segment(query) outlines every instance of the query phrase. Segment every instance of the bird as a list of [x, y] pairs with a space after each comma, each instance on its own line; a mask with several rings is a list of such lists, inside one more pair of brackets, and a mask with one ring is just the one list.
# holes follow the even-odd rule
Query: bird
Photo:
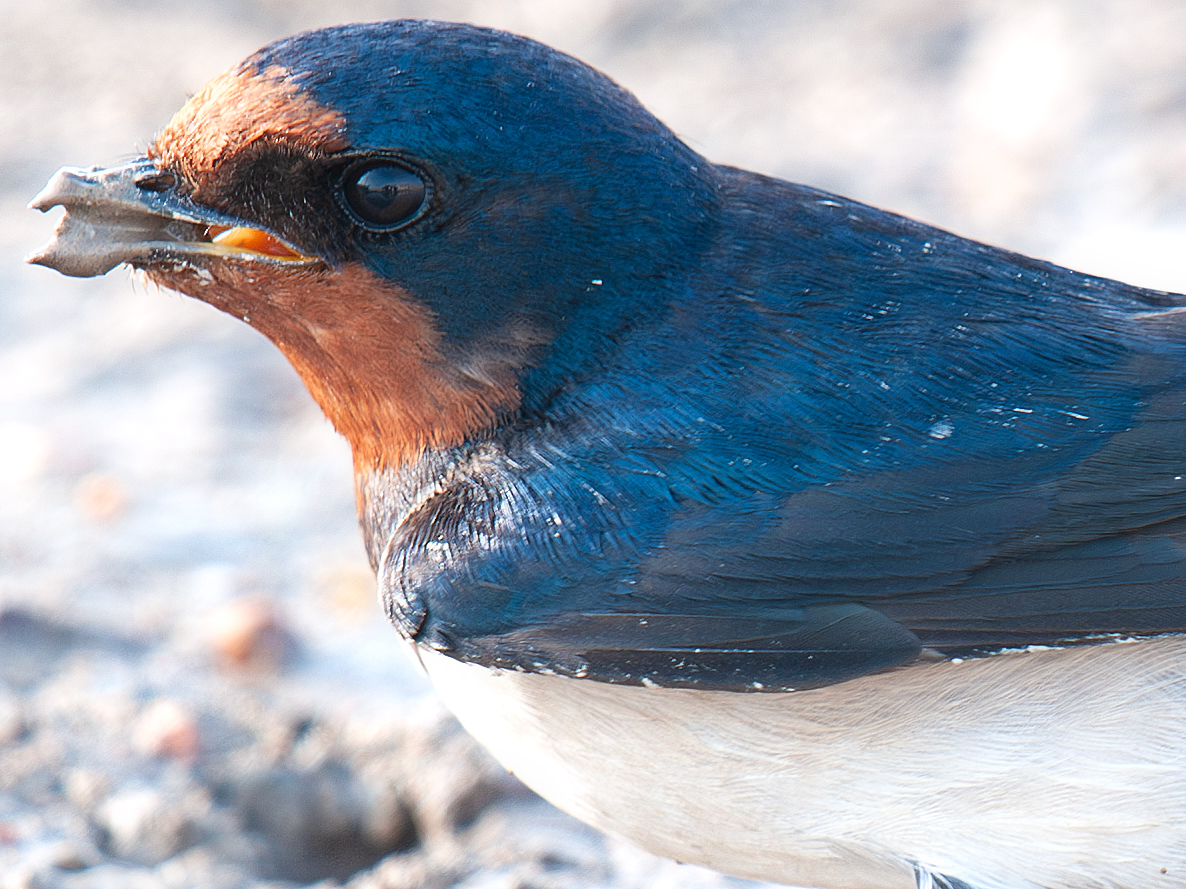
[[1165, 889], [1186, 886], [1186, 297], [1090, 276], [965, 238], [835, 194], [705, 160], [611, 79], [578, 60], [525, 37], [467, 24], [404, 20], [311, 30], [266, 46], [192, 96], [137, 160], [113, 167], [61, 168], [29, 206], [66, 209], [52, 240], [28, 259], [71, 276], [98, 276], [122, 263], [248, 323], [279, 347], [352, 451], [360, 524], [386, 614], [463, 725], [529, 786], [574, 816], [659, 854], [742, 877], [827, 889]]

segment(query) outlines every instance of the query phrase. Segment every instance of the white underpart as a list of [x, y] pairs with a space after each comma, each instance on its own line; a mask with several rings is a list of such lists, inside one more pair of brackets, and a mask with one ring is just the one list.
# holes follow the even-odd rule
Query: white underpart
[[445, 701], [471, 733], [524, 782], [565, 811], [601, 829], [623, 835], [654, 852], [740, 876], [829, 889], [914, 889], [914, 866], [963, 880], [978, 889], [1166, 889], [1186, 886], [1186, 636], [1072, 648], [1011, 653], [976, 660], [922, 664], [821, 689], [789, 693], [732, 693], [615, 686], [587, 680], [492, 670], [421, 649], [423, 663]]

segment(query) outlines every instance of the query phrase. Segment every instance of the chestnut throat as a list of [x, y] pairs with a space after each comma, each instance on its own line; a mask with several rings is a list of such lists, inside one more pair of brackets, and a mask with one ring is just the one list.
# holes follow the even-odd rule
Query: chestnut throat
[[340, 268], [291, 269], [264, 267], [257, 263], [222, 260], [199, 270], [189, 267], [149, 267], [148, 274], [156, 283], [198, 298], [248, 323], [269, 338], [284, 353], [335, 428], [352, 445], [356, 478], [361, 480], [385, 468], [401, 468], [430, 449], [455, 446], [491, 430], [507, 420], [519, 407], [518, 372], [526, 362], [525, 351], [511, 343], [491, 344], [460, 362], [442, 356], [442, 338], [429, 311], [407, 292], [389, 284], [357, 263]]

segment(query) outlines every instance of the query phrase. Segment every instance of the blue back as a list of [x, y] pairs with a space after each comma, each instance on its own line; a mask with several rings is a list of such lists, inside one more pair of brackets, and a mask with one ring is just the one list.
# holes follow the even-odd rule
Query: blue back
[[504, 428], [370, 480], [367, 530], [393, 618], [408, 636], [467, 660], [618, 681], [743, 689], [818, 686], [908, 661], [926, 647], [964, 657], [1032, 643], [1061, 644], [1116, 635], [1186, 632], [1186, 299], [1091, 277], [982, 245], [833, 195], [707, 163], [602, 74], [532, 41], [466, 26], [400, 22], [312, 33], [264, 50], [258, 65], [282, 64], [320, 101], [344, 113], [354, 148], [414, 157], [433, 177], [437, 209], [426, 221], [394, 234], [356, 233], [341, 261], [362, 262], [430, 307], [454, 353], [513, 342], [516, 329], [543, 332], [520, 379], [524, 409]]

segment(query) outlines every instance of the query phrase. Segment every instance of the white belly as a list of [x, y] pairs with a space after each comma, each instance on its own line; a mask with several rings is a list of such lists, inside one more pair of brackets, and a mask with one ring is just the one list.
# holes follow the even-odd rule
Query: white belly
[[1186, 886], [1186, 636], [1067, 649], [1004, 654], [979, 660], [918, 665], [813, 691], [746, 694], [626, 687], [552, 676], [491, 670], [421, 649], [421, 657], [440, 694], [470, 732], [525, 783], [564, 810], [601, 829], [623, 835], [653, 852], [745, 877], [830, 889], [914, 889], [916, 868], [961, 879], [977, 889], [1163, 889]]

